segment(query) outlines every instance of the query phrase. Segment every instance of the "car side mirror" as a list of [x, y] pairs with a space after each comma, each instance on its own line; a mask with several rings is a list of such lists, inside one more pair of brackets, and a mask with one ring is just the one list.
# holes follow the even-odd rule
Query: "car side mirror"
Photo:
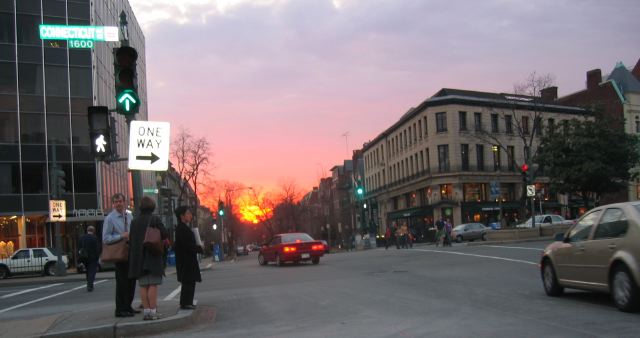
[[555, 235], [554, 240], [557, 241], [564, 241], [565, 239], [565, 234], [563, 233], [559, 233]]

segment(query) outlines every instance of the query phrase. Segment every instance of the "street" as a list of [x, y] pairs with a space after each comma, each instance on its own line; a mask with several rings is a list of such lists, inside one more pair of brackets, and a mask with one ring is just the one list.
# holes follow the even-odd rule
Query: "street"
[[[562, 298], [547, 297], [543, 290], [537, 265], [545, 241], [504, 245], [487, 245], [471, 246], [456, 244], [449, 248], [436, 248], [432, 245], [415, 245], [413, 249], [379, 249], [324, 255], [319, 265], [306, 264], [281, 266], [258, 266], [255, 252], [239, 258], [237, 262], [223, 262], [203, 272], [203, 282], [195, 287], [199, 306], [215, 307], [217, 314], [214, 322], [201, 321], [179, 332], [167, 332], [165, 336], [268, 337], [550, 337], [637, 337], [640, 330], [638, 315], [619, 312], [607, 295], [568, 290]], [[99, 278], [95, 293], [88, 294], [84, 288], [68, 291], [83, 284], [79, 282], [48, 286], [0, 287], [0, 318], [4, 322], [44, 317], [61, 311], [80, 312], [89, 307], [112, 307], [114, 280]], [[160, 306], [176, 306], [169, 296], [177, 297], [175, 275], [169, 275], [160, 289]], [[11, 328], [4, 327], [3, 334], [11, 334]], [[39, 289], [33, 291], [17, 294], [25, 289]]]

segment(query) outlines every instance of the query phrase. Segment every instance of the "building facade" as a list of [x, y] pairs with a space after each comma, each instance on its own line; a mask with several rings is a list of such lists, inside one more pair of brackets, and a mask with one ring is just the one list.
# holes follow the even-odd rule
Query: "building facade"
[[[406, 222], [419, 240], [428, 240], [428, 230], [440, 216], [449, 219], [455, 224], [470, 222], [500, 222], [506, 226], [517, 223], [524, 183], [520, 167], [534, 156], [537, 142], [546, 125], [584, 116], [585, 109], [560, 105], [554, 102], [558, 88], [553, 87], [544, 94], [545, 98], [508, 94], [489, 93], [449, 89], [443, 89], [403, 115], [397, 122], [363, 147], [365, 184], [368, 204], [377, 206], [371, 209], [371, 216], [377, 225], [378, 234], [382, 234], [394, 221], [399, 225]], [[563, 212], [555, 196], [550, 196], [543, 179], [536, 179], [537, 202], [544, 211]]]
[[[87, 107], [101, 105], [115, 108], [114, 66], [113, 49], [121, 46], [119, 42], [96, 42], [92, 49], [70, 49], [65, 40], [41, 40], [39, 33], [39, 24], [86, 26], [120, 26], [120, 39], [126, 39], [139, 53], [137, 64], [138, 93], [142, 102], [136, 119], [147, 120], [145, 54], [145, 39], [127, 0], [1, 0], [0, 8], [0, 241], [13, 243], [15, 249], [25, 247], [54, 246], [53, 226], [49, 222], [49, 202], [54, 187], [53, 170], [64, 171], [63, 190], [58, 198], [66, 201], [67, 221], [62, 228], [64, 250], [68, 253], [75, 252], [75, 241], [89, 224], [100, 226], [104, 215], [111, 210], [109, 199], [113, 193], [120, 192], [131, 198], [131, 181], [125, 161], [107, 163], [95, 161], [91, 151]], [[112, 112], [112, 128], [117, 129], [115, 144], [118, 156], [126, 157], [128, 153], [128, 129], [123, 117]], [[144, 190], [155, 193], [155, 174], [144, 174], [143, 179]], [[121, 19], [126, 17], [127, 25], [122, 25]]]
[[[604, 80], [600, 69], [594, 69], [586, 72], [586, 88], [558, 99], [559, 103], [586, 107], [603, 115], [603, 121], [609, 121], [613, 127], [623, 129], [629, 134], [640, 135], [640, 59], [635, 66], [632, 70], [627, 69], [622, 63], [618, 63], [611, 72]], [[625, 201], [631, 201], [640, 200], [640, 179], [638, 178], [628, 183], [628, 189], [619, 193], [605, 194], [600, 202], [604, 204]]]

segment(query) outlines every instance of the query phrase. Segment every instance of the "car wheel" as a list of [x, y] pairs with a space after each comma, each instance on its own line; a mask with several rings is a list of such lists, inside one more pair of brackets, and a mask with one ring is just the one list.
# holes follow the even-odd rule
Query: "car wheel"
[[2, 266], [0, 266], [0, 279], [5, 279], [9, 277], [9, 271], [6, 267]]
[[56, 264], [55, 262], [51, 262], [46, 264], [44, 269], [45, 275], [51, 276], [55, 276], [56, 274]]
[[263, 265], [267, 265], [268, 262], [266, 260], [262, 254], [260, 253], [258, 257], [258, 262], [259, 264], [265, 266]]
[[482, 242], [483, 241], [486, 241], [487, 240], [486, 233], [483, 233], [481, 237]]
[[457, 243], [461, 243], [463, 239], [464, 238], [460, 235], [456, 236], [456, 241]]
[[311, 263], [315, 265], [319, 264], [320, 260], [320, 257], [313, 257], [311, 261], [313, 262]]
[[543, 284], [545, 291], [548, 296], [556, 297], [562, 295], [564, 289], [558, 282], [554, 267], [549, 260], [545, 260], [543, 264], [542, 271], [542, 276]]
[[640, 307], [640, 290], [628, 270], [625, 266], [619, 266], [614, 271], [611, 283], [611, 291], [614, 302], [618, 309], [625, 312], [636, 312]]
[[282, 266], [284, 265], [284, 261], [281, 260], [279, 255], [277, 253], [276, 256], [276, 265], [278, 266]]

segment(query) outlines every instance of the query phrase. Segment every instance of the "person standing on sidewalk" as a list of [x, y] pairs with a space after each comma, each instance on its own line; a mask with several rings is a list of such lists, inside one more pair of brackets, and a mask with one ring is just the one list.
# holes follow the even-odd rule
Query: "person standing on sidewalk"
[[385, 233], [385, 249], [389, 249], [388, 248], [391, 243], [392, 238], [393, 234], [390, 226], [387, 226]]
[[85, 267], [87, 286], [87, 291], [92, 292], [94, 288], [94, 284], [98, 263], [99, 255], [98, 240], [95, 234], [95, 226], [87, 226], [87, 233], [82, 236], [79, 241], [79, 256], [81, 261]]
[[180, 206], [175, 209], [175, 214], [178, 221], [175, 231], [175, 237], [174, 248], [176, 259], [176, 270], [177, 280], [181, 283], [180, 304], [180, 309], [195, 309], [193, 302], [196, 282], [201, 282], [201, 277], [197, 254], [203, 252], [203, 248], [196, 244], [195, 236], [189, 225], [193, 217], [192, 213], [187, 206]]
[[[115, 193], [112, 197], [113, 210], [106, 216], [104, 221], [102, 239], [103, 243], [108, 244], [117, 242], [121, 240], [129, 241], [129, 231], [132, 218], [132, 214], [125, 207], [125, 196], [121, 193]], [[140, 310], [133, 309], [131, 305], [135, 294], [135, 279], [128, 278], [129, 266], [129, 261], [115, 263], [116, 295], [116, 304], [115, 317], [131, 317], [136, 313], [140, 313]]]

